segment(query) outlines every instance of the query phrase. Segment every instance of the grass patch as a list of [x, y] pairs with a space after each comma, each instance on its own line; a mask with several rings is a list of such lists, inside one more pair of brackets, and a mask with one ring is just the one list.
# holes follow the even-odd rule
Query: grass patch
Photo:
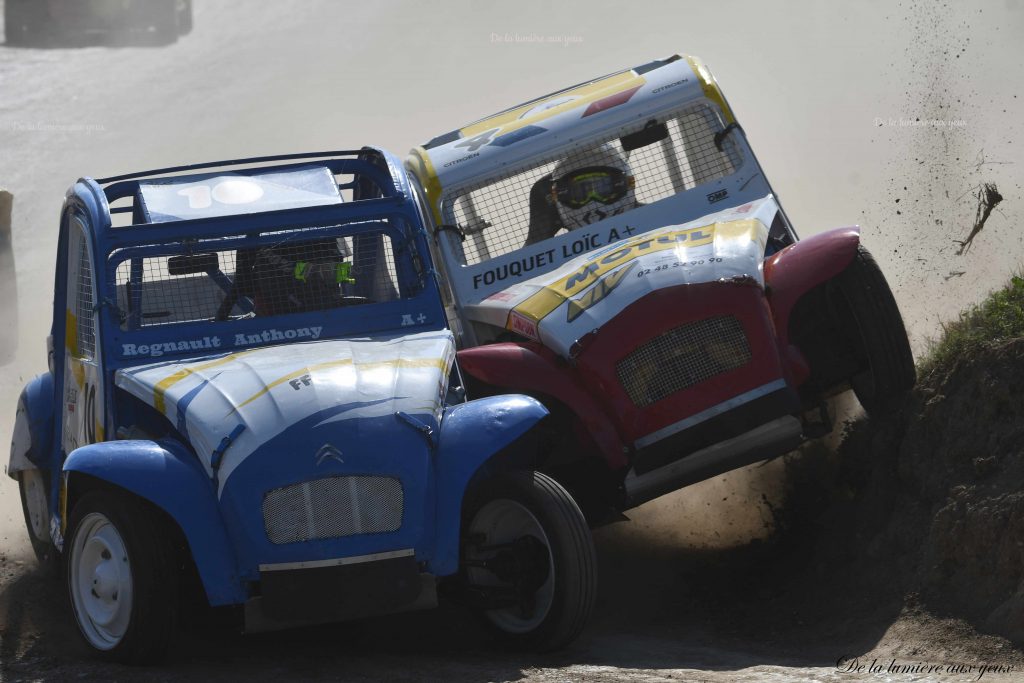
[[992, 343], [1024, 336], [1024, 272], [1014, 276], [1004, 288], [993, 293], [982, 302], [961, 313], [958, 320], [943, 325], [943, 335], [940, 340], [934, 343], [919, 364], [920, 374], [928, 374], [938, 369], [951, 367], [958, 359], [970, 357]]

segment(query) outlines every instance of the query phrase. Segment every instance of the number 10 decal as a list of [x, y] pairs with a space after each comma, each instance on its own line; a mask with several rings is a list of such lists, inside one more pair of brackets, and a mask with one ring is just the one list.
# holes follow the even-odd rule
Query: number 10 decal
[[223, 180], [212, 186], [207, 184], [197, 184], [182, 188], [176, 193], [180, 196], [187, 197], [190, 209], [207, 209], [215, 202], [222, 204], [234, 205], [252, 203], [261, 199], [265, 191], [258, 183], [245, 179]]
[[85, 440], [87, 444], [96, 443], [96, 425], [97, 421], [96, 408], [96, 385], [91, 383], [86, 383], [83, 391], [84, 397], [84, 410], [82, 416]]

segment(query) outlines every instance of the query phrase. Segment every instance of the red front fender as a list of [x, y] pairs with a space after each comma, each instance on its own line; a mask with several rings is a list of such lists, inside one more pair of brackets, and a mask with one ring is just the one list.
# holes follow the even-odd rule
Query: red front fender
[[859, 227], [836, 229], [815, 235], [789, 246], [767, 259], [764, 264], [764, 275], [768, 299], [782, 348], [787, 348], [789, 343], [789, 321], [793, 308], [802, 296], [815, 287], [837, 276], [852, 262], [860, 242]]
[[528, 343], [497, 343], [459, 351], [458, 360], [461, 368], [476, 379], [501, 389], [532, 394], [545, 394], [561, 402], [576, 415], [592, 438], [611, 469], [615, 470], [628, 464], [620, 437], [603, 409], [571, 375], [571, 369], [551, 352], [540, 345]]

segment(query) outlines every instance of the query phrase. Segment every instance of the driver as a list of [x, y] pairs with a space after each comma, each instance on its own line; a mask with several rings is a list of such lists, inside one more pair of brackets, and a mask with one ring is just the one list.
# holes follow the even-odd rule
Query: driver
[[303, 312], [333, 308], [343, 303], [342, 284], [355, 281], [350, 277], [350, 263], [343, 262], [335, 240], [279, 245], [258, 250], [254, 256], [252, 264], [251, 281], [256, 314], [261, 316]]
[[[610, 142], [562, 160], [555, 167], [551, 175], [541, 179], [531, 193], [531, 222], [527, 245], [539, 242], [553, 236], [561, 228], [571, 231], [639, 206], [635, 194], [635, 179], [625, 157]], [[543, 192], [547, 210], [541, 208], [538, 200]]]

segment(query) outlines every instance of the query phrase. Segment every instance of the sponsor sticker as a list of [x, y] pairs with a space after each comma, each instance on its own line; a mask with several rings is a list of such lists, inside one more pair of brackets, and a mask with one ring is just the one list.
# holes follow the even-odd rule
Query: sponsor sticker
[[728, 198], [728, 191], [725, 189], [723, 189], [707, 194], [707, 199], [709, 203], [715, 203], [724, 199]]
[[539, 340], [539, 336], [536, 322], [513, 310], [509, 314], [507, 327], [512, 331], [534, 340]]
[[212, 336], [183, 340], [156, 341], [149, 343], [121, 343], [121, 357], [160, 357], [166, 354], [219, 349], [277, 342], [319, 339], [323, 330], [323, 326], [309, 326], [305, 327], [286, 329], [270, 328], [250, 333], [236, 333], [232, 339], [223, 339], [218, 336]]

